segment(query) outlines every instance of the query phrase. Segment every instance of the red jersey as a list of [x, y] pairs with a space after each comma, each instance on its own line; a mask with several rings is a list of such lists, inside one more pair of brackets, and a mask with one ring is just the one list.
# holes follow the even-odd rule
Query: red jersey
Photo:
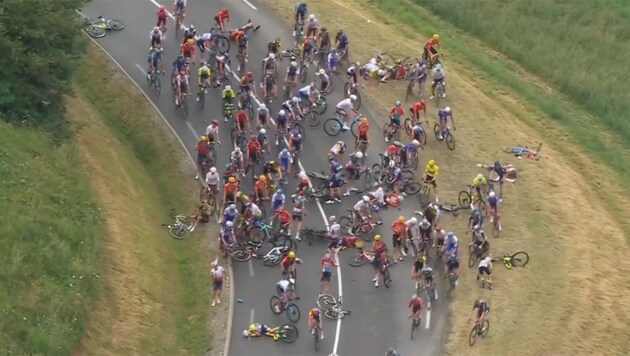
[[359, 136], [367, 136], [370, 127], [369, 123], [360, 123], [357, 127], [358, 132]]
[[236, 194], [236, 193], [238, 189], [238, 184], [236, 183], [229, 183], [229, 182], [224, 185], [224, 192], [227, 194], [232, 194], [232, 195]]
[[429, 50], [433, 47], [437, 45], [439, 49], [440, 46], [439, 41], [437, 41], [432, 38], [430, 38], [424, 45], [424, 49]]
[[390, 116], [398, 115], [396, 116], [401, 117], [404, 115], [404, 109], [401, 107], [393, 106], [390, 111]]
[[284, 268], [286, 268], [292, 265], [295, 261], [295, 259], [292, 259], [287, 256], [283, 258], [281, 262], [281, 266]]
[[397, 220], [391, 224], [391, 228], [395, 235], [402, 236], [405, 234], [406, 230], [406, 226], [404, 222], [401, 222]]
[[382, 252], [382, 251], [386, 250], [386, 248], [385, 244], [381, 241], [374, 241], [372, 246], [372, 250], [376, 253]]
[[167, 17], [168, 15], [167, 10], [165, 9], [158, 9], [158, 11], [156, 12], [158, 19], [163, 19]]
[[397, 154], [399, 150], [399, 147], [393, 144], [392, 144], [388, 146], [386, 150], [388, 156], [391, 157]]
[[281, 225], [286, 225], [290, 223], [291, 221], [291, 214], [286, 210], [280, 210], [282, 211], [278, 212], [278, 215]]
[[240, 123], [245, 123], [247, 120], [247, 115], [245, 111], [243, 110], [239, 110], [236, 114], [236, 121]]
[[263, 192], [266, 190], [267, 190], [267, 183], [265, 180], [264, 182], [261, 180], [257, 180], [254, 186], [256, 192], [262, 193]]
[[422, 308], [422, 298], [417, 297], [415, 298], [410, 298], [409, 302], [408, 303], [408, 307], [416, 306]]
[[207, 155], [207, 154], [209, 150], [209, 145], [207, 141], [200, 141], [195, 145], [195, 149], [198, 153], [198, 154], [203, 156]]
[[216, 16], [219, 22], [222, 22], [224, 19], [228, 21], [228, 22], [230, 21], [230, 17], [229, 10], [225, 8], [224, 8], [217, 12]]
[[426, 115], [426, 102], [416, 102], [412, 105], [411, 110], [411, 111], [415, 113], [419, 113], [421, 109]]
[[255, 153], [257, 153], [261, 148], [260, 144], [257, 139], [253, 139], [255, 140], [249, 140], [247, 146], [247, 150], [248, 150], [250, 154]]

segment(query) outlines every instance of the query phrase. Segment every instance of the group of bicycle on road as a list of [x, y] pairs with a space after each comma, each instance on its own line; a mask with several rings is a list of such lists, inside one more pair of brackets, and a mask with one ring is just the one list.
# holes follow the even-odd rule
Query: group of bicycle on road
[[[415, 326], [419, 324], [424, 306], [428, 308], [437, 297], [435, 272], [428, 262], [430, 248], [435, 248], [437, 258], [444, 261], [444, 274], [449, 281], [449, 291], [456, 286], [459, 273], [459, 237], [439, 224], [441, 206], [437, 194], [437, 177], [440, 170], [435, 160], [427, 160], [420, 183], [416, 183], [413, 170], [418, 168], [419, 151], [426, 145], [427, 101], [420, 99], [410, 105], [408, 119], [403, 122], [405, 111], [400, 101], [396, 101], [389, 112], [389, 122], [381, 132], [387, 144], [373, 168], [367, 168], [371, 124], [358, 112], [356, 91], [361, 80], [369, 80], [381, 56], [377, 56], [364, 65], [347, 63], [345, 74], [344, 98], [335, 107], [340, 120], [337, 135], [350, 130], [355, 138], [350, 145], [339, 139], [326, 154], [329, 170], [323, 177], [305, 172], [299, 163], [306, 134], [301, 122], [309, 115], [313, 116], [321, 93], [328, 89], [342, 57], [347, 59], [350, 41], [343, 30], [339, 28], [334, 46], [325, 28], [320, 27], [315, 15], [308, 13], [305, 1], [295, 6], [295, 32], [297, 53], [293, 53], [284, 77], [284, 87], [290, 87], [299, 80], [298, 60], [303, 63], [316, 53], [326, 60], [316, 74], [322, 84], [309, 83], [281, 103], [280, 110], [274, 115], [264, 102], [254, 111], [252, 100], [257, 95], [253, 71], [246, 71], [242, 62], [237, 70], [242, 73], [236, 92], [227, 81], [220, 82], [224, 125], [231, 125], [233, 149], [229, 154], [229, 163], [220, 170], [216, 167], [217, 149], [222, 144], [219, 132], [220, 119], [213, 119], [195, 146], [199, 171], [203, 184], [202, 201], [193, 221], [207, 222], [215, 210], [219, 218], [220, 232], [219, 243], [226, 256], [244, 255], [244, 250], [256, 250], [265, 239], [276, 248], [275, 264], [281, 265], [282, 277], [276, 284], [276, 305], [271, 307], [275, 314], [295, 307], [295, 284], [299, 260], [295, 251], [301, 236], [303, 218], [307, 213], [307, 201], [314, 197], [330, 204], [339, 203], [357, 190], [360, 194], [349, 217], [328, 216], [326, 231], [308, 230], [328, 240], [327, 249], [320, 261], [320, 296], [327, 296], [340, 250], [357, 249], [359, 259], [364, 258], [373, 264], [375, 287], [389, 278], [388, 267], [403, 260], [408, 253], [415, 255], [411, 275], [416, 288], [407, 305]], [[192, 25], [185, 30], [177, 59], [173, 62], [172, 71], [176, 106], [190, 94], [190, 68], [196, 61], [195, 51], [199, 48], [198, 96], [227, 72], [229, 41], [238, 44], [238, 55], [247, 58], [248, 30], [258, 28], [250, 22], [238, 29], [229, 31], [230, 11], [225, 8], [216, 13], [214, 28], [198, 37]], [[516, 175], [515, 168], [496, 161], [489, 165], [479, 165], [493, 174], [501, 189], [495, 192], [489, 175], [477, 174], [459, 205], [470, 205], [471, 213], [467, 223], [473, 237], [468, 250], [478, 258], [478, 277], [489, 287], [492, 259], [483, 225], [486, 215], [497, 230], [501, 231], [499, 210], [503, 180]], [[420, 218], [400, 216], [390, 223], [393, 252], [389, 251], [380, 234], [371, 234], [382, 222], [380, 212], [389, 207], [398, 207], [402, 196], [420, 192], [428, 199], [434, 192], [435, 200], [419, 211]], [[440, 96], [445, 97], [445, 74], [439, 59], [440, 38], [436, 33], [425, 43], [423, 57], [415, 65], [416, 80], [421, 89], [431, 69], [433, 96], [437, 85], [441, 86]], [[166, 8], [161, 6], [157, 13], [157, 26], [152, 30], [148, 74], [163, 72], [161, 50], [166, 28]], [[268, 42], [268, 53], [261, 66], [264, 96], [276, 96], [275, 80], [268, 86], [264, 78], [276, 75], [279, 68], [277, 58], [282, 56], [279, 39]], [[265, 335], [289, 342], [297, 338], [297, 330], [287, 326], [272, 328], [265, 324], [253, 323], [243, 332], [246, 337]], [[324, 337], [321, 315], [339, 311], [341, 300], [326, 308], [318, 303], [308, 311], [308, 328], [320, 341]], [[451, 107], [439, 108], [434, 133], [438, 140], [446, 139], [450, 121], [455, 129]], [[480, 299], [474, 302], [475, 325], [483, 325], [489, 309], [488, 303]], [[185, 16], [186, 1], [176, 0], [173, 6], [179, 20]], [[244, 179], [252, 176], [253, 189], [245, 194]], [[272, 152], [270, 140], [277, 146], [278, 156], [265, 161]], [[408, 134], [409, 144], [400, 143], [401, 130]], [[298, 187], [291, 193], [284, 188], [290, 180]], [[362, 191], [354, 186], [362, 179], [369, 183]], [[279, 230], [273, 234], [267, 231], [278, 220]], [[373, 241], [370, 252], [364, 246], [364, 241]], [[305, 35], [300, 44], [296, 39], [301, 32]], [[272, 213], [267, 216], [265, 206], [270, 207]]]

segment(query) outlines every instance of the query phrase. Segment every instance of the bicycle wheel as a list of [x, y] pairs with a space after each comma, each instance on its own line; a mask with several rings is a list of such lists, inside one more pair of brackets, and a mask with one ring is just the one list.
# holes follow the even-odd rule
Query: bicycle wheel
[[450, 151], [455, 149], [455, 141], [454, 136], [448, 130], [445, 138], [446, 144]]
[[307, 125], [308, 123], [309, 127], [314, 128], [318, 127], [320, 124], [320, 120], [319, 116], [317, 116], [312, 112], [310, 112], [307, 117]]
[[433, 128], [434, 134], [437, 141], [439, 142], [443, 140], [443, 139], [444, 138], [440, 139], [440, 134], [441, 128], [440, 130], [440, 125], [436, 123]]
[[482, 326], [482, 330], [481, 333], [480, 333], [482, 337], [486, 337], [489, 331], [489, 320], [486, 319], [485, 318]]
[[115, 19], [111, 19], [107, 21], [107, 25], [109, 29], [116, 31], [122, 30], [125, 27], [122, 21]]
[[360, 178], [363, 183], [363, 186], [364, 190], [368, 190], [373, 187], [372, 186], [373, 182], [373, 178], [372, 174], [369, 170], [365, 170], [361, 173], [361, 177]]
[[522, 251], [520, 251], [511, 255], [511, 262], [513, 267], [524, 267], [529, 261], [529, 256], [526, 252]]
[[380, 182], [381, 178], [381, 166], [378, 164], [374, 164], [371, 169], [373, 180], [377, 182]]
[[353, 93], [356, 97], [357, 99], [354, 104], [356, 110], [359, 110], [361, 106], [361, 95], [359, 91], [355, 87], [354, 93]]
[[523, 151], [524, 149], [523, 147], [513, 146], [507, 146], [502, 148], [502, 150], [506, 153], [513, 154], [517, 154]]
[[285, 307], [285, 309], [288, 317], [291, 322], [296, 323], [300, 320], [301, 315], [299, 307], [296, 304], [290, 303]]
[[179, 240], [183, 239], [187, 233], [188, 230], [183, 226], [178, 226], [177, 225], [169, 227], [169, 232], [172, 237]]
[[321, 332], [319, 328], [316, 328], [314, 338], [314, 343], [315, 351], [318, 352], [320, 348], [320, 332]]
[[383, 270], [383, 281], [386, 288], [390, 288], [391, 284], [391, 279], [390, 274], [388, 269], [386, 268], [387, 269]]
[[198, 95], [199, 95], [199, 99], [198, 104], [199, 102], [200, 111], [203, 111], [205, 104], [205, 89], [201, 89], [201, 90]]
[[418, 193], [422, 188], [421, 184], [415, 181], [408, 181], [403, 188], [403, 192], [408, 195], [414, 195]]
[[307, 78], [307, 67], [304, 63], [300, 68], [299, 72], [299, 76], [301, 83], [305, 83], [305, 82]]
[[268, 267], [272, 267], [278, 265], [280, 262], [280, 257], [275, 255], [264, 259], [263, 264], [264, 266]]
[[298, 331], [297, 327], [291, 324], [286, 324], [282, 326], [281, 326], [277, 333], [280, 335], [281, 340], [286, 343], [294, 343], [297, 339], [299, 334]]
[[264, 240], [264, 235], [261, 229], [257, 227], [253, 227], [248, 231], [249, 240], [253, 242], [262, 242], [263, 238]]
[[106, 30], [102, 28], [92, 25], [88, 25], [88, 26], [84, 28], [84, 29], [89, 36], [93, 38], [101, 38], [105, 36], [106, 34]]
[[316, 112], [320, 115], [324, 114], [327, 110], [327, 101], [325, 97], [321, 96], [319, 96], [316, 104], [318, 105], [314, 108], [315, 112]]
[[213, 215], [218, 210], [217, 207], [216, 197], [212, 194], [208, 196], [209, 214], [209, 215]]
[[340, 313], [336, 311], [332, 310], [324, 310], [324, 315], [328, 318], [332, 320], [333, 320], [344, 319], [342, 318], [346, 315], [344, 313]]
[[485, 217], [487, 213], [487, 205], [485, 201], [484, 200], [480, 200], [477, 204], [478, 209], [481, 215]]
[[469, 268], [471, 268], [476, 264], [477, 260], [477, 256], [476, 252], [472, 252], [469, 256], [468, 265]]
[[498, 238], [500, 236], [501, 230], [498, 228], [500, 227], [499, 222], [495, 215], [492, 225], [493, 225], [493, 229], [492, 233], [494, 238]]
[[230, 41], [223, 35], [216, 35], [216, 38], [212, 40], [216, 41], [217, 49], [219, 53], [224, 54], [228, 52], [230, 48]]
[[161, 93], [161, 80], [159, 74], [157, 76], [156, 74], [153, 80], [154, 89], [157, 96], [158, 94], [158, 97]]
[[413, 125], [412, 121], [410, 118], [406, 118], [403, 124], [403, 127], [406, 134], [411, 138], [412, 134], [411, 129], [412, 131]]
[[270, 299], [270, 307], [272, 311], [272, 313], [278, 315], [284, 311], [282, 307], [282, 303], [279, 297], [275, 296], [272, 296]]
[[466, 207], [470, 206], [471, 200], [471, 198], [468, 192], [464, 190], [462, 192], [461, 190], [458, 196], [458, 202], [461, 207]]
[[248, 250], [236, 250], [232, 252], [231, 257], [234, 260], [240, 262], [245, 262], [251, 259], [252, 255]]
[[469, 337], [469, 345], [472, 346], [475, 344], [479, 335], [477, 329], [477, 325], [475, 325], [470, 332]]
[[180, 104], [180, 108], [182, 112], [182, 116], [184, 120], [187, 119], [188, 115], [188, 106], [187, 101], [185, 98]]
[[348, 264], [353, 267], [360, 267], [364, 265], [368, 262], [367, 259], [360, 255], [353, 258], [348, 261]]
[[329, 294], [321, 294], [323, 295], [319, 295], [317, 300], [317, 304], [320, 309], [329, 310], [333, 308], [333, 307], [337, 305], [337, 301], [336, 301], [335, 297]]
[[342, 123], [336, 118], [330, 118], [324, 122], [324, 130], [327, 135], [332, 137], [337, 136], [341, 133], [342, 129]]
[[339, 223], [343, 232], [348, 233], [352, 233], [352, 229], [354, 225], [354, 221], [349, 217], [347, 216], [343, 216], [339, 219]]

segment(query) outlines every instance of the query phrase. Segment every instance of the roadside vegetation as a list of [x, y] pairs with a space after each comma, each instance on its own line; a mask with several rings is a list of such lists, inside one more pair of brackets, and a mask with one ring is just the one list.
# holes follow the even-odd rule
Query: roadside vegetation
[[[324, 2], [309, 2], [309, 12], [316, 14], [321, 24], [331, 29], [342, 28], [349, 34], [352, 61], [366, 62], [381, 51], [402, 56], [420, 56], [423, 43], [434, 32], [440, 33], [447, 52], [444, 60], [448, 84], [446, 104], [453, 108], [457, 122], [456, 149], [451, 152], [429, 136], [427, 148], [421, 154], [421, 162], [434, 158], [440, 166], [440, 202], [455, 202], [458, 194], [479, 172], [475, 163], [489, 163], [496, 159], [517, 165], [519, 172], [518, 183], [506, 185], [502, 219], [504, 230], [500, 239], [490, 239], [493, 256], [525, 250], [532, 259], [525, 269], [507, 271], [501, 264], [494, 264], [494, 291], [482, 290], [475, 278], [476, 271], [465, 266], [469, 254], [461, 252], [462, 275], [450, 307], [451, 317], [444, 352], [457, 355], [503, 355], [517, 350], [525, 354], [627, 354], [630, 350], [627, 331], [630, 326], [630, 299], [624, 293], [630, 286], [630, 264], [624, 256], [630, 252], [627, 238], [630, 234], [630, 204], [624, 199], [628, 191], [629, 158], [621, 139], [607, 131], [605, 124], [571, 100], [499, 53], [494, 52], [470, 35], [457, 30], [425, 9], [403, 0], [344, 1], [332, 0]], [[369, 83], [361, 91], [370, 112], [380, 126], [394, 101], [405, 97], [405, 82], [381, 84]], [[473, 301], [480, 297], [487, 299], [492, 307], [490, 335], [472, 348], [468, 346], [469, 318]], [[543, 141], [543, 158], [538, 162], [519, 160], [502, 152], [500, 147], [517, 144], [534, 145]], [[470, 240], [464, 217], [445, 216], [443, 224], [460, 236], [463, 245]], [[269, 4], [291, 22], [292, 4], [278, 0], [268, 0]], [[429, 122], [434, 121], [437, 109], [433, 102], [429, 102]]]

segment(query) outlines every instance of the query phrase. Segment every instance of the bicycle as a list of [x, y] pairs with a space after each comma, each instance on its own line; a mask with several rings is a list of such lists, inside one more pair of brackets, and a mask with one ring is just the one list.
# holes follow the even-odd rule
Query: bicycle
[[483, 337], [487, 336], [487, 335], [489, 331], [489, 321], [485, 318], [482, 324], [476, 322], [471, 331], [469, 335], [469, 345], [472, 346], [476, 343], [477, 339]]
[[285, 252], [289, 251], [291, 248], [286, 245], [278, 245], [280, 246], [273, 247], [267, 254], [263, 255], [256, 255], [256, 258], [263, 260], [263, 265], [267, 267], [272, 267], [278, 265], [283, 257]]
[[440, 99], [445, 98], [445, 92], [444, 85], [443, 81], [439, 81], [441, 82], [436, 83], [435, 91], [436, 93], [435, 98], [436, 96], [436, 106], [439, 107], [440, 107], [439, 102], [440, 104]]
[[238, 131], [234, 126], [231, 130], [231, 140], [233, 147], [240, 147], [241, 151], [245, 152], [246, 145], [247, 141], [244, 130], [242, 130]]
[[202, 84], [198, 86], [198, 93], [197, 95], [199, 100], [198, 101], [200, 109], [200, 111], [203, 111], [205, 104], [205, 97], [207, 93], [208, 84], [207, 84], [205, 80]]
[[256, 225], [248, 228], [247, 232], [250, 240], [259, 242], [262, 241], [267, 241], [272, 242], [273, 245], [277, 247], [280, 246], [284, 246], [288, 249], [295, 248], [297, 251], [297, 246], [294, 246], [293, 242], [289, 235], [281, 230], [272, 235], [271, 232], [272, 226], [263, 221], [256, 224]]
[[263, 257], [257, 254], [258, 249], [261, 247], [262, 243], [258, 242], [247, 241], [243, 244], [237, 245], [241, 248], [234, 248], [230, 253], [230, 257], [234, 260], [240, 262], [245, 262], [249, 261], [252, 257], [257, 258], [261, 258]]
[[180, 9], [178, 10], [176, 9], [175, 13], [174, 11], [175, 23], [175, 29], [174, 31], [175, 37], [176, 39], [178, 37], [178, 33], [182, 24], [183, 20], [183, 16], [184, 16], [182, 12], [184, 10]]
[[[403, 124], [403, 127], [405, 132], [408, 136], [410, 140], [411, 140], [413, 136], [412, 134], [412, 130], [415, 125], [414, 119], [410, 118], [406, 118]], [[418, 141], [423, 148], [426, 144], [427, 138], [423, 128], [423, 131]], [[428, 126], [428, 121], [425, 121], [427, 124]]]
[[512, 267], [524, 267], [529, 261], [529, 254], [524, 251], [519, 251], [511, 255], [506, 254], [499, 258], [492, 259], [493, 262], [501, 261], [506, 268], [507, 269], [512, 269]]
[[455, 141], [454, 137], [451, 132], [449, 127], [446, 128], [445, 133], [441, 130], [440, 126], [437, 122], [434, 126], [434, 134], [438, 142], [445, 141], [446, 144], [449, 150], [454, 150], [455, 148]]
[[463, 207], [477, 208], [482, 215], [482, 216], [486, 216], [487, 212], [487, 205], [480, 194], [477, 191], [475, 187], [471, 185], [467, 185], [466, 190], [459, 191], [458, 198], [459, 205]]
[[218, 204], [215, 193], [211, 189], [207, 188], [209, 187], [205, 184], [204, 183], [200, 189], [200, 201], [206, 200], [208, 204], [209, 208], [209, 215], [213, 215], [217, 212], [217, 218], [219, 217], [220, 213], [218, 209]]
[[456, 287], [457, 279], [458, 279], [456, 275], [455, 274], [451, 272], [447, 277], [448, 281], [446, 293], [447, 298], [450, 298], [452, 292]]
[[322, 335], [322, 329], [318, 326], [317, 326], [313, 329], [314, 339], [314, 346], [316, 351], [319, 351], [320, 347], [320, 343]]
[[[374, 262], [374, 253], [365, 251], [363, 249], [359, 249], [359, 254], [350, 260], [348, 262], [349, 265], [353, 267], [360, 267], [368, 263], [370, 263], [370, 264]], [[387, 257], [387, 264], [389, 264], [393, 263], [392, 257], [388, 256]]]
[[155, 69], [147, 76], [147, 82], [149, 86], [150, 87], [154, 87], [155, 93], [159, 96], [161, 92], [161, 80], [160, 76], [161, 72], [159, 70]]
[[317, 303], [318, 307], [322, 310], [324, 310], [324, 315], [328, 318], [332, 320], [336, 320], [343, 319], [347, 315], [351, 315], [351, 311], [343, 309], [343, 299], [341, 294], [337, 300], [333, 295], [327, 294], [323, 294], [318, 296]]
[[90, 37], [95, 38], [101, 38], [105, 36], [108, 31], [117, 31], [122, 30], [125, 26], [122, 21], [115, 19], [105, 19], [101, 16], [98, 16], [97, 20], [87, 20], [84, 30]]
[[[179, 109], [181, 115], [184, 120], [187, 119], [189, 111], [188, 108], [187, 99], [188, 95], [186, 93], [182, 93], [180, 98], [178, 102], [175, 103], [175, 110], [178, 111]], [[177, 99], [177, 94], [175, 91], [174, 96], [174, 103]]]
[[[296, 300], [299, 300], [299, 297], [295, 296], [290, 296], [287, 301], [288, 302], [283, 302], [279, 297], [274, 295], [270, 299], [270, 306], [273, 313], [277, 315], [281, 314], [283, 311], [286, 312], [288, 318], [291, 322], [296, 323], [300, 320], [301, 314], [299, 307], [295, 303]], [[286, 292], [292, 294], [292, 292]]]
[[255, 114], [254, 108], [251, 99], [251, 94], [245, 93], [243, 97], [243, 99], [241, 103], [241, 107], [246, 110], [250, 120], [254, 120]]
[[382, 130], [383, 136], [386, 140], [388, 142], [393, 141], [391, 140], [398, 141], [400, 140], [400, 130], [401, 128], [399, 124], [395, 124], [391, 123], [391, 119], [390, 122], [388, 122], [384, 123]]
[[485, 243], [481, 245], [475, 243], [471, 243], [469, 246], [469, 257], [468, 264], [469, 268], [471, 268], [478, 264], [478, 263], [481, 259], [483, 255], [487, 253], [489, 249], [489, 244]]
[[358, 88], [358, 84], [356, 83], [352, 84], [351, 86], [349, 82], [346, 82], [344, 86], [344, 97], [349, 99], [350, 95], [355, 95], [357, 99], [354, 103], [356, 110], [359, 110], [361, 106], [361, 95]]
[[[426, 302], [427, 306], [427, 310], [430, 310], [432, 306], [432, 301], [437, 300], [437, 292], [435, 287], [429, 284], [424, 281], [424, 277], [419, 277], [423, 280], [416, 282], [416, 289], [417, 293], [421, 292]], [[422, 288], [419, 288], [421, 284]]]
[[175, 213], [175, 209], [171, 209], [170, 216], [173, 220], [173, 224], [161, 224], [168, 228], [170, 235], [174, 238], [179, 240], [183, 239], [188, 232], [190, 227], [192, 226], [192, 222], [190, 217], [182, 214], [176, 215]]
[[421, 321], [420, 317], [415, 314], [413, 314], [409, 316], [409, 319], [412, 319], [411, 324], [411, 340], [415, 339], [414, 338], [414, 334], [415, 330], [419, 328], [420, 326]]
[[493, 237], [497, 238], [499, 237], [502, 230], [501, 222], [500, 221], [500, 217], [497, 213], [495, 209], [494, 208], [490, 214], [493, 231], [492, 230]]
[[[337, 136], [341, 133], [349, 130], [343, 128], [343, 124], [345, 120], [345, 112], [337, 108], [335, 113], [335, 117], [327, 119], [324, 123], [324, 130], [327, 135], [333, 137]], [[361, 115], [360, 114], [353, 118], [348, 125], [353, 136], [356, 138], [358, 137], [358, 131], [357, 126], [360, 120]]]
[[[370, 220], [356, 215], [359, 215], [353, 210], [347, 209], [350, 215], [340, 217], [339, 222], [340, 226], [345, 232], [361, 236], [368, 235], [374, 230], [374, 226]], [[368, 236], [364, 239], [371, 240], [371, 237]]]
[[507, 153], [513, 154], [520, 159], [523, 155], [527, 158], [532, 159], [537, 161], [540, 160], [541, 156], [542, 143], [540, 143], [535, 150], [530, 148], [527, 146], [509, 146], [503, 147], [503, 151]]

